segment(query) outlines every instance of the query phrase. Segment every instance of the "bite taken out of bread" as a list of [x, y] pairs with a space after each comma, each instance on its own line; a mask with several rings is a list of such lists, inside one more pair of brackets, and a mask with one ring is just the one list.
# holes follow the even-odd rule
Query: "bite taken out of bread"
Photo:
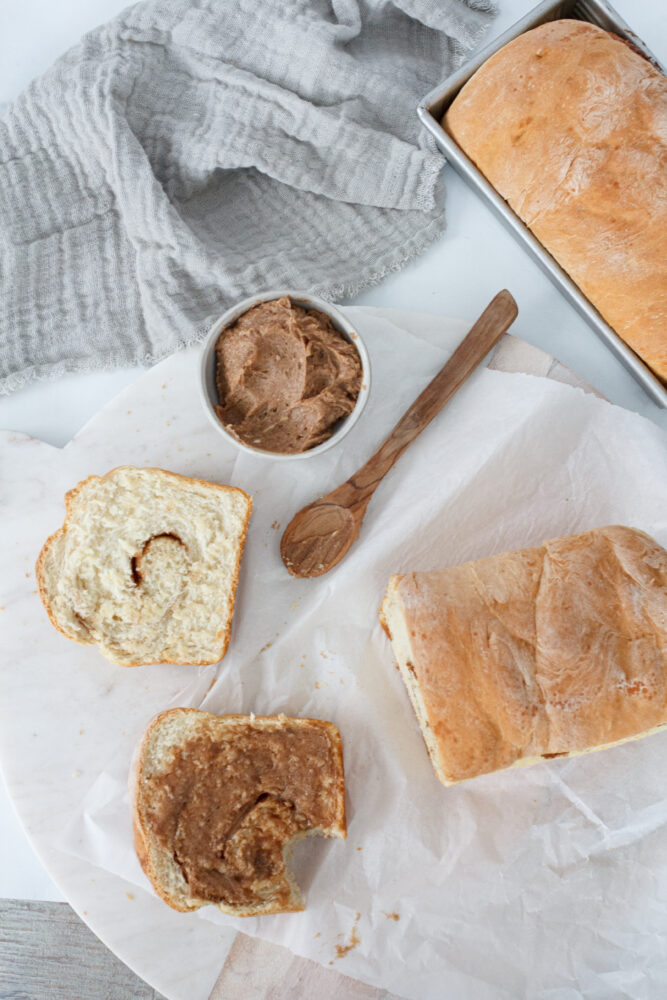
[[135, 751], [130, 781], [135, 847], [140, 863], [158, 895], [172, 908], [186, 912], [214, 903], [222, 912], [243, 917], [304, 910], [302, 896], [288, 865], [295, 842], [309, 835], [346, 838], [344, 778], [341, 737], [333, 723], [311, 719], [233, 715], [219, 716], [198, 710], [178, 708], [161, 713], [149, 725]]
[[40, 597], [53, 625], [67, 637], [82, 644], [97, 645], [104, 656], [122, 666], [165, 663], [205, 665], [218, 662], [225, 654], [229, 642], [238, 576], [252, 504], [251, 498], [241, 490], [180, 475], [159, 469], [124, 466], [112, 470], [103, 476], [90, 476], [65, 495], [66, 518], [62, 527], [46, 541], [37, 561], [36, 573]]
[[625, 526], [612, 526], [554, 539], [537, 547], [503, 553], [443, 570], [409, 573], [391, 578], [379, 617], [389, 637], [437, 776], [446, 784], [552, 757], [572, 756], [634, 739], [667, 725], [667, 552], [645, 533]]

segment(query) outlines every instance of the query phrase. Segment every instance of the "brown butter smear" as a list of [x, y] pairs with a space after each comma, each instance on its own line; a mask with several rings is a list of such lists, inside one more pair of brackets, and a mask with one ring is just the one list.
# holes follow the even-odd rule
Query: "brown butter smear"
[[255, 905], [269, 899], [283, 905], [290, 901], [290, 887], [285, 875], [284, 845], [292, 836], [332, 823], [336, 814], [335, 796], [331, 794], [332, 778], [338, 770], [330, 742], [324, 729], [284, 729], [277, 731], [237, 730], [216, 741], [206, 737], [194, 738], [177, 751], [167, 772], [147, 780], [155, 786], [146, 800], [155, 803], [147, 819], [160, 844], [176, 858], [193, 896], [233, 906]]
[[219, 402], [216, 413], [229, 432], [249, 446], [277, 453], [298, 453], [306, 451], [328, 439], [336, 428], [338, 421], [352, 413], [359, 394], [362, 377], [361, 361], [357, 350], [334, 326], [328, 316], [314, 309], [308, 310], [293, 304], [288, 297], [255, 305], [221, 333], [216, 345], [216, 380]]

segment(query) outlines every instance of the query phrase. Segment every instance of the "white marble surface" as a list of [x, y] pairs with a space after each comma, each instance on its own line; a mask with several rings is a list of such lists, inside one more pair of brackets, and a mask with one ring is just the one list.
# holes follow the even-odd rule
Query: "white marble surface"
[[[7, 663], [20, 662], [24, 670], [0, 675], [1, 762], [26, 829], [58, 884], [53, 881], [34, 854], [7, 798], [2, 816], [3, 844], [0, 893], [21, 898], [68, 899], [95, 931], [133, 969], [169, 996], [191, 1000], [195, 986], [207, 994], [216, 979], [234, 933], [175, 915], [149, 893], [52, 847], [53, 832], [65, 824], [82, 791], [114, 752], [120, 718], [122, 734], [175, 699], [186, 704], [190, 673], [178, 667], [150, 667], [125, 671], [105, 661], [96, 651], [65, 641], [51, 627], [35, 593], [34, 562], [44, 540], [62, 521], [64, 492], [84, 476], [130, 461], [139, 464], [160, 464], [188, 474], [216, 477], [215, 456], [221, 451], [225, 467], [236, 452], [213, 431], [198, 403], [195, 349], [144, 373], [140, 387], [135, 381], [95, 415], [63, 449], [22, 433], [0, 433], [0, 466], [3, 470], [4, 554], [0, 611]], [[155, 952], [142, 936], [126, 931], [124, 914], [138, 899], [152, 933], [159, 934], [171, 962], [160, 956], [159, 971], [155, 970]], [[179, 382], [183, 370], [192, 384], [187, 410], [169, 409], [167, 383]], [[461, 337], [461, 323], [443, 323], [443, 341], [451, 346]], [[178, 957], [184, 939], [192, 951], [187, 980], [183, 981]], [[159, 427], [154, 427], [154, 403], [168, 408]], [[211, 669], [194, 673], [208, 686]], [[170, 934], [180, 945], [169, 949]]]
[[[396, 326], [377, 330], [367, 341], [379, 383], [392, 386], [391, 395], [378, 392], [369, 404], [367, 428], [355, 427], [346, 446], [312, 461], [301, 471], [239, 455], [209, 428], [196, 396], [196, 350], [163, 362], [111, 403], [62, 450], [11, 432], [2, 436], [0, 451], [8, 507], [0, 532], [8, 586], [2, 607], [8, 661], [22, 668], [0, 672], [0, 747], [2, 763], [24, 823], [50, 870], [94, 931], [133, 969], [172, 1000], [204, 1000], [213, 985], [231, 940], [230, 926], [172, 913], [148, 892], [132, 858], [128, 811], [121, 807], [128, 749], [152, 713], [172, 703], [199, 702], [217, 668], [147, 667], [126, 671], [105, 661], [95, 649], [70, 643], [52, 629], [35, 594], [33, 563], [45, 537], [61, 523], [63, 491], [84, 476], [129, 461], [237, 483], [254, 493], [256, 500], [234, 623], [235, 641], [220, 672], [222, 702], [209, 707], [245, 711], [270, 709], [330, 718], [341, 726], [346, 743], [351, 837], [348, 845], [325, 845], [310, 876], [311, 905], [302, 922], [236, 922], [246, 930], [289, 946], [328, 967], [340, 921], [362, 908], [362, 939], [384, 944], [387, 970], [394, 960], [391, 984], [372, 966], [377, 947], [358, 949], [337, 966], [347, 973], [420, 1000], [437, 995], [439, 967], [469, 996], [470, 972], [452, 965], [447, 947], [419, 967], [426, 927], [419, 922], [423, 909], [410, 904], [414, 872], [380, 903], [388, 913], [400, 899], [402, 923], [387, 922], [359, 893], [389, 845], [374, 819], [377, 803], [402, 802], [408, 773], [411, 792], [432, 804], [436, 789], [416, 726], [382, 723], [395, 737], [386, 747], [357, 717], [362, 691], [382, 691], [374, 712], [403, 712], [404, 691], [394, 670], [385, 673], [386, 643], [377, 624], [367, 636], [383, 583], [402, 555], [425, 559], [414, 525], [443, 522], [441, 498], [453, 497], [447, 532], [429, 536], [429, 558], [443, 559], [443, 545], [454, 561], [596, 523], [618, 520], [641, 525], [667, 541], [663, 507], [652, 490], [623, 489], [609, 456], [620, 448], [632, 480], [647, 481], [647, 468], [667, 479], [658, 459], [665, 442], [648, 422], [564, 387], [520, 376], [478, 372], [401, 462], [402, 474], [377, 497], [365, 528], [365, 545], [337, 569], [338, 590], [361, 611], [347, 641], [331, 623], [354, 616], [333, 611], [337, 583], [290, 580], [277, 556], [276, 496], [290, 492], [290, 509], [312, 496], [317, 481], [324, 490], [354, 469], [370, 443], [359, 437], [386, 427], [395, 406], [404, 406], [443, 358], [434, 341], [451, 348], [461, 336], [462, 324], [410, 316], [425, 339], [408, 350], [421, 374], [399, 379], [393, 360], [407, 361]], [[572, 819], [562, 761], [523, 777], [516, 804], [536, 817], [516, 830], [487, 821], [497, 807], [499, 785], [518, 776], [497, 776], [492, 786], [454, 792], [464, 827], [439, 821], [424, 834], [426, 811], [419, 807], [421, 851], [441, 857], [443, 830], [455, 855], [479, 851], [484, 878], [466, 881], [479, 864], [443, 867], [450, 907], [479, 909], [479, 919], [454, 922], [470, 963], [482, 922], [490, 935], [488, 901], [493, 896], [501, 928], [514, 921], [513, 948], [530, 929], [505, 893], [521, 877], [511, 861], [518, 836], [522, 846], [522, 869], [538, 860], [535, 885], [542, 877], [541, 833], [546, 811], [565, 810], [564, 858], [556, 913], [572, 890], [568, 853], [590, 857], [588, 900], [596, 915], [585, 926], [598, 927], [601, 907], [628, 875], [626, 859], [661, 878], [664, 858], [642, 829], [628, 834], [624, 819], [605, 814], [616, 799], [603, 791], [619, 774], [644, 803], [662, 768], [655, 738], [578, 763], [568, 782], [602, 816], [620, 856], [610, 884], [597, 858], [599, 829]], [[269, 653], [251, 610], [261, 582], [281, 597], [287, 629]], [[394, 930], [416, 958], [418, 978], [394, 963], [401, 952], [387, 937]], [[322, 942], [316, 944], [313, 924], [326, 863], [340, 890], [320, 892]], [[638, 941], [638, 954], [655, 972], [652, 927]], [[298, 665], [311, 638], [331, 652], [324, 660], [310, 649], [308, 675]], [[577, 975], [584, 976], [592, 954], [583, 924]], [[501, 960], [495, 948], [497, 975], [514, 983], [516, 962]], [[486, 454], [472, 492], [462, 488], [461, 469], [473, 470]], [[274, 669], [292, 683], [262, 683], [275, 656]], [[557, 957], [547, 931], [543, 975]], [[502, 459], [486, 453], [495, 434], [503, 443]], [[555, 413], [564, 417], [558, 434], [544, 434]], [[96, 807], [77, 812], [84, 790], [92, 795]], [[652, 830], [662, 823], [659, 805], [650, 805]], [[360, 310], [356, 321], [368, 339], [373, 331]], [[334, 685], [329, 674], [334, 663], [346, 686]], [[525, 401], [550, 398], [546, 413]], [[402, 795], [384, 792], [383, 780], [404, 789]], [[439, 492], [431, 496], [433, 467], [438, 470]], [[638, 900], [650, 899], [650, 886], [640, 885]], [[349, 844], [367, 848], [367, 856], [345, 849]], [[119, 850], [110, 851], [107, 822]], [[399, 815], [390, 825], [396, 836], [402, 828]], [[604, 911], [613, 924], [617, 906]]]
[[[611, 400], [642, 413], [662, 426], [667, 426], [667, 417], [650, 402], [535, 265], [451, 170], [447, 170], [448, 192], [448, 233], [417, 262], [356, 298], [356, 303], [428, 310], [435, 313], [471, 318], [501, 285], [511, 288], [522, 311], [514, 329], [518, 335], [555, 355], [596, 386]], [[0, 5], [0, 105], [11, 101], [32, 77], [45, 70], [55, 57], [77, 41], [82, 33], [110, 17], [127, 4], [114, 0], [8, 0]], [[139, 368], [109, 373], [97, 373], [33, 385], [16, 394], [0, 399], [0, 426], [17, 430], [61, 447], [105, 403], [140, 374]], [[59, 900], [62, 896], [33, 854], [0, 787], [0, 823], [7, 849], [0, 854], [0, 895]], [[616, 0], [615, 6], [664, 62], [667, 58], [667, 7], [662, 0]], [[493, 31], [501, 31], [530, 8], [528, 0], [500, 0], [501, 11]]]

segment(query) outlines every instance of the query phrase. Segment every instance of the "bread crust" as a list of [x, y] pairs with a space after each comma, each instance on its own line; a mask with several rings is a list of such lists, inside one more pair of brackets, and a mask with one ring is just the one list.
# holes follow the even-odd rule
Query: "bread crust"
[[[45, 565], [53, 547], [67, 532], [74, 507], [79, 495], [87, 485], [95, 481], [108, 479], [121, 472], [138, 468], [143, 472], [158, 473], [175, 481], [199, 485], [226, 493], [235, 492], [244, 497], [248, 504], [239, 541], [238, 553], [233, 572], [230, 611], [226, 627], [221, 635], [221, 654], [216, 658], [198, 660], [189, 665], [202, 666], [212, 665], [221, 661], [226, 654], [230, 641], [239, 575], [253, 503], [252, 497], [240, 488], [212, 482], [176, 473], [156, 467], [138, 467], [124, 465], [115, 467], [101, 476], [91, 475], [66, 492], [64, 497], [65, 515], [63, 525], [46, 540], [36, 560], [35, 571], [39, 596], [51, 623], [57, 631], [67, 638], [82, 645], [98, 645], [92, 638], [88, 641], [78, 636], [71, 635], [62, 628], [53, 611], [48, 596], [48, 591], [45, 575]], [[147, 665], [181, 665], [181, 661], [167, 658], [151, 661], [140, 658], [131, 661], [115, 659], [107, 650], [102, 654], [118, 665], [128, 667]]]
[[[135, 850], [141, 866], [158, 896], [172, 908], [182, 912], [191, 912], [207, 905], [215, 905], [224, 913], [235, 916], [254, 916], [279, 912], [298, 912], [305, 908], [298, 886], [288, 866], [289, 859], [296, 842], [308, 836], [318, 835], [346, 839], [345, 788], [342, 743], [338, 729], [331, 723], [323, 720], [292, 718], [284, 716], [250, 716], [239, 714], [220, 716], [190, 708], [175, 708], [159, 713], [149, 724], [134, 751], [128, 782]], [[291, 728], [310, 727], [314, 726], [326, 730], [334, 758], [337, 779], [332, 794], [335, 805], [335, 819], [329, 826], [300, 832], [287, 843], [283, 850], [286, 878], [290, 885], [291, 893], [289, 904], [277, 910], [271, 903], [249, 907], [235, 907], [173, 892], [164, 883], [155, 860], [162, 849], [152, 840], [143, 814], [142, 783], [146, 775], [147, 760], [153, 738], [164, 724], [180, 719], [184, 720], [189, 717], [205, 725], [209, 723], [223, 727], [241, 725], [262, 729], [270, 728], [279, 729], [287, 725]]]
[[445, 115], [443, 126], [623, 340], [665, 381], [667, 377], [667, 158], [667, 79], [646, 59], [618, 37], [590, 23], [573, 20], [551, 21], [518, 36], [487, 60], [460, 91]]
[[[56, 532], [49, 536], [41, 549], [35, 564], [35, 571], [39, 597], [54, 628], [64, 636], [82, 645], [95, 645], [92, 639], [88, 642], [80, 638], [69, 635], [62, 629], [53, 612], [48, 597], [48, 593], [44, 567], [54, 545], [66, 532], [75, 498], [87, 483], [102, 477], [91, 475], [71, 489], [66, 492], [64, 497], [65, 517], [63, 524]], [[117, 468], [128, 468], [125, 466]]]
[[552, 540], [539, 547], [506, 553], [448, 569], [391, 577], [380, 614], [391, 634], [395, 655], [437, 776], [445, 784], [558, 756], [572, 756], [609, 747], [656, 731], [667, 724], [667, 552], [643, 532], [619, 525]]

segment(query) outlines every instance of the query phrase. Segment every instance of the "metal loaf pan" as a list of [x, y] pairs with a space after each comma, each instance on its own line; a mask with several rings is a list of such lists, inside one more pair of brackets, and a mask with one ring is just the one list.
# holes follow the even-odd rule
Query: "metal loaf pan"
[[519, 35], [546, 22], [563, 18], [572, 18], [592, 23], [625, 38], [664, 74], [664, 69], [645, 45], [611, 6], [602, 0], [545, 0], [476, 55], [440, 85], [427, 94], [418, 107], [418, 115], [454, 168], [486, 201], [513, 235], [522, 243], [544, 271], [588, 322], [595, 332], [641, 385], [652, 400], [667, 409], [667, 391], [659, 380], [608, 324], [579, 288], [496, 191], [448, 133], [441, 127], [440, 122], [447, 109], [463, 86], [484, 62], [505, 45]]

